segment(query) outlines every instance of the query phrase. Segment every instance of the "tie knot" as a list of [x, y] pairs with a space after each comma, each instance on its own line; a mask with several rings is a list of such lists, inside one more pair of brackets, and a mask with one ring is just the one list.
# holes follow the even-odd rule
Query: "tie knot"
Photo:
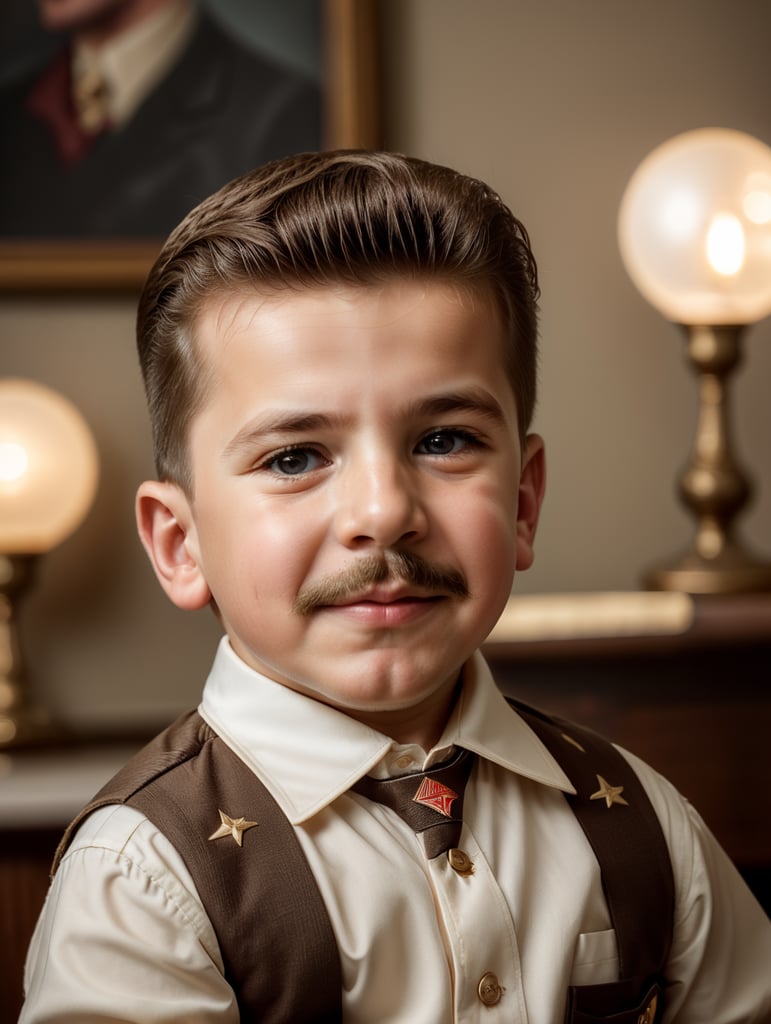
[[89, 135], [95, 135], [102, 131], [108, 122], [109, 114], [109, 89], [106, 79], [96, 67], [90, 67], [76, 74], [73, 84], [73, 99], [77, 118], [82, 131]]
[[352, 787], [352, 791], [389, 807], [401, 816], [421, 838], [427, 857], [431, 859], [456, 846], [460, 838], [464, 792], [473, 765], [474, 755], [461, 748], [450, 760], [425, 772], [412, 773], [394, 778], [380, 780], [365, 776]]

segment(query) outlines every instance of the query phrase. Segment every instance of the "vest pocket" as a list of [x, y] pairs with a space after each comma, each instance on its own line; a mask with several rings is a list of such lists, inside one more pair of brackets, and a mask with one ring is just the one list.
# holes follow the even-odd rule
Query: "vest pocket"
[[614, 929], [583, 933], [579, 935], [575, 949], [573, 967], [569, 983], [574, 986], [597, 985], [616, 981], [619, 977], [618, 948]]
[[642, 982], [637, 978], [607, 984], [584, 986], [571, 986], [568, 991], [568, 1006], [564, 1024], [656, 1024], [664, 1013], [660, 982]]

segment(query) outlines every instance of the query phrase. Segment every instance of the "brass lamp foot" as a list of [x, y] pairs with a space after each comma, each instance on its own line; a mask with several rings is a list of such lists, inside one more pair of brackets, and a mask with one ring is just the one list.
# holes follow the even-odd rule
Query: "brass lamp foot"
[[22, 658], [17, 625], [16, 605], [33, 581], [37, 560], [37, 555], [0, 555], [0, 750], [48, 742], [54, 739], [58, 732], [53, 721], [46, 711], [32, 703], [27, 694], [27, 680]]
[[678, 591], [694, 594], [723, 594], [771, 591], [771, 564], [754, 560], [741, 546], [728, 542], [716, 557], [705, 557], [697, 551], [688, 552], [669, 566], [651, 569], [644, 577], [643, 584], [649, 590]]
[[699, 411], [696, 434], [690, 460], [679, 481], [681, 501], [696, 519], [696, 532], [692, 549], [669, 566], [649, 571], [642, 580], [647, 589], [678, 590], [695, 594], [723, 594], [771, 590], [771, 564], [754, 558], [738, 543], [735, 522], [751, 497], [752, 484], [734, 456], [730, 438], [728, 410], [728, 381], [739, 362], [742, 327], [729, 325], [709, 326], [686, 326], [688, 360], [699, 379]]
[[60, 736], [60, 732], [50, 718], [40, 709], [32, 707], [17, 708], [10, 712], [0, 712], [0, 751], [22, 747], [44, 744], [49, 744], [54, 741]]

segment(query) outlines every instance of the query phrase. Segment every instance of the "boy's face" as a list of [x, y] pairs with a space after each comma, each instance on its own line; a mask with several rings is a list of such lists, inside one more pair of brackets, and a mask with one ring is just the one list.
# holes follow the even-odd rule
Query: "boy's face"
[[[292, 688], [310, 694], [375, 725], [415, 718], [449, 703], [461, 665], [490, 632], [509, 596], [515, 567], [527, 568], [543, 487], [541, 439], [530, 437], [521, 456], [514, 396], [504, 371], [503, 332], [494, 304], [481, 295], [436, 282], [395, 281], [384, 285], [286, 291], [266, 297], [244, 294], [209, 304], [198, 321], [197, 343], [212, 375], [206, 400], [192, 422], [188, 446], [195, 492], [190, 502], [171, 484], [155, 485], [158, 493], [170, 495], [178, 537], [176, 582], [163, 583], [174, 601], [186, 608], [214, 599], [235, 652], [253, 668]], [[379, 580], [384, 564], [397, 569]], [[403, 554], [412, 568], [399, 570]]]

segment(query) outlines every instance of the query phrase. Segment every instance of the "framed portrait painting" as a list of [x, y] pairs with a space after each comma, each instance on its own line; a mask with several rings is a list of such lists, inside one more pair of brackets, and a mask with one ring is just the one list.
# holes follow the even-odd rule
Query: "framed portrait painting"
[[153, 4], [135, 0], [6, 0], [0, 18], [0, 115], [0, 291], [131, 291], [139, 288], [166, 235], [193, 206], [232, 178], [272, 159], [302, 151], [379, 145], [374, 0], [158, 0]]

